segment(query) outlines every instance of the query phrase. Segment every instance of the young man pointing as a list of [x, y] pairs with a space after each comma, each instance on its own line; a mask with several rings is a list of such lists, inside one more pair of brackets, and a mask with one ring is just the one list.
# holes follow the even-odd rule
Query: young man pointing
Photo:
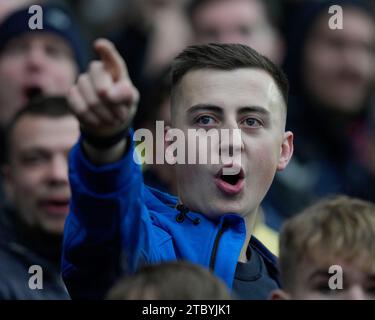
[[[282, 72], [268, 60], [249, 47], [232, 44], [214, 44], [189, 47], [176, 58], [172, 67], [172, 127], [183, 131], [188, 151], [192, 149], [187, 138], [189, 129], [241, 130], [240, 143], [220, 140], [213, 152], [234, 154], [235, 149], [241, 156], [230, 163], [210, 164], [177, 164], [175, 168], [178, 180], [178, 199], [169, 195], [147, 187], [143, 183], [140, 167], [133, 160], [134, 144], [129, 127], [136, 110], [138, 94], [127, 74], [126, 65], [110, 42], [101, 38], [94, 44], [101, 60], [92, 62], [88, 71], [79, 78], [77, 85], [72, 88], [69, 98], [72, 110], [81, 122], [82, 136], [70, 154], [70, 179], [72, 190], [71, 210], [65, 230], [63, 266], [63, 276], [72, 298], [102, 298], [111, 285], [124, 273], [134, 273], [141, 265], [179, 259], [187, 260], [208, 267], [232, 289], [234, 297], [246, 299], [266, 299], [271, 290], [279, 286], [275, 257], [251, 235], [256, 213], [277, 171], [285, 168], [293, 152], [293, 134], [285, 130], [288, 83]], [[229, 165], [237, 170], [230, 178], [223, 173]]]

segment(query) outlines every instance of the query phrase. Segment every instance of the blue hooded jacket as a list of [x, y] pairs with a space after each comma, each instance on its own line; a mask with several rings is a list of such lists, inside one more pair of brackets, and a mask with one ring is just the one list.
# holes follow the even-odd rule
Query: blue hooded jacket
[[[80, 142], [73, 147], [69, 157], [69, 174], [72, 192], [70, 212], [65, 225], [62, 271], [64, 280], [72, 298], [85, 299], [99, 299], [104, 297], [107, 291], [122, 274], [134, 272], [143, 265], [181, 259], [189, 261], [209, 268], [231, 288], [233, 281], [238, 258], [246, 236], [245, 220], [237, 214], [225, 214], [217, 220], [211, 220], [199, 213], [191, 212], [185, 207], [176, 208], [177, 198], [144, 185], [140, 168], [133, 160], [134, 143], [121, 160], [115, 163], [96, 167], [86, 159]], [[262, 256], [269, 273], [279, 284], [276, 258], [253, 236], [249, 244]]]

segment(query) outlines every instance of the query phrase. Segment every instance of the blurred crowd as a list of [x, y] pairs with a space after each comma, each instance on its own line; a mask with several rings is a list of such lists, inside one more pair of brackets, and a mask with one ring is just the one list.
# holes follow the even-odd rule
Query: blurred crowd
[[[65, 97], [80, 72], [84, 71], [93, 57], [92, 42], [99, 37], [110, 38], [126, 61], [131, 79], [140, 92], [140, 103], [133, 127], [155, 130], [155, 122], [161, 120], [170, 125], [169, 67], [173, 58], [188, 45], [216, 42], [246, 44], [267, 57], [284, 70], [290, 82], [287, 129], [294, 132], [294, 155], [288, 167], [277, 175], [262, 205], [262, 211], [253, 233], [277, 256], [279, 233], [284, 223], [318, 201], [333, 195], [342, 195], [368, 203], [374, 217], [375, 211], [371, 205], [375, 200], [375, 8], [374, 1], [359, 0], [309, 1], [300, 0], [64, 0], [1, 0], [0, 5], [0, 153], [2, 172], [0, 183], [0, 299], [70, 299], [60, 276], [61, 245], [65, 219], [69, 211], [70, 196], [67, 158], [70, 149], [79, 137], [79, 122], [71, 115]], [[170, 164], [156, 164], [143, 167], [145, 183], [176, 195], [176, 178]], [[43, 5], [43, 30], [31, 30], [28, 25], [30, 14], [27, 9], [34, 4]], [[43, 266], [44, 290], [29, 290], [31, 265]], [[343, 29], [330, 29], [329, 22], [335, 13], [328, 13], [331, 5], [340, 5], [343, 10]], [[222, 295], [182, 295], [183, 299], [227, 299], [227, 294], [220, 284], [206, 277], [207, 286], [220, 286]], [[120, 299], [131, 296], [141, 297], [138, 291], [123, 293], [128, 283], [143, 283], [129, 280], [113, 290], [108, 296]], [[281, 255], [287, 261], [288, 232], [292, 233], [290, 224], [285, 232]], [[287, 285], [288, 292], [274, 292], [273, 298], [293, 297], [292, 285]], [[355, 218], [344, 217], [340, 229], [355, 225]], [[364, 240], [363, 245], [369, 244], [369, 259], [375, 264], [372, 246]], [[369, 217], [368, 223], [361, 222], [375, 233], [375, 225]], [[349, 198], [340, 198], [344, 207], [352, 205]], [[329, 211], [323, 204], [311, 211]], [[307, 218], [300, 223], [318, 227]], [[325, 216], [325, 223], [334, 226], [334, 222]], [[294, 227], [302, 233], [304, 229], [296, 222]], [[349, 295], [345, 298], [368, 297], [364, 295]], [[188, 270], [176, 277], [189, 276]], [[349, 214], [335, 207], [342, 215]], [[297, 293], [296, 298], [307, 297]], [[362, 207], [353, 205], [354, 211]], [[327, 237], [333, 243], [335, 238]], [[159, 297], [154, 291], [152, 297]], [[208, 276], [199, 272], [200, 277]]]

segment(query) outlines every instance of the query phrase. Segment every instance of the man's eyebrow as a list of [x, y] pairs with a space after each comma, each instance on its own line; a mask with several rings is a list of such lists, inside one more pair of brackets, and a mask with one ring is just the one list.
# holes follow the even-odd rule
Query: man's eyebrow
[[195, 105], [194, 105], [187, 110], [187, 113], [193, 113], [199, 111], [214, 111], [212, 112], [223, 114], [223, 109], [220, 107], [216, 105], [208, 104], [197, 104]]
[[[223, 108], [216, 105], [208, 104], [196, 104], [188, 109], [187, 111], [188, 113], [192, 113], [198, 111], [213, 111], [213, 112], [222, 114], [223, 112]], [[251, 113], [256, 113], [261, 114], [266, 116], [270, 116], [270, 112], [266, 109], [264, 107], [256, 106], [242, 106], [237, 109], [239, 109], [238, 113], [240, 114]]]
[[27, 154], [31, 153], [36, 154], [50, 154], [51, 152], [47, 148], [40, 146], [28, 146], [20, 150], [20, 153], [23, 154]]
[[243, 106], [245, 107], [240, 107], [238, 113], [241, 114], [252, 113], [256, 113], [269, 117], [270, 115], [270, 114], [269, 110], [265, 109], [264, 107], [256, 106]]

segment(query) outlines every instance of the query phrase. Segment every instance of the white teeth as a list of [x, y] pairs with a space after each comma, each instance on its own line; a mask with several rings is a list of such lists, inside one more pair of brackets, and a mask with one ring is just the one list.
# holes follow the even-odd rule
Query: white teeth
[[240, 173], [241, 169], [237, 167], [231, 167], [227, 168], [223, 168], [223, 172], [222, 175], [238, 175]]

